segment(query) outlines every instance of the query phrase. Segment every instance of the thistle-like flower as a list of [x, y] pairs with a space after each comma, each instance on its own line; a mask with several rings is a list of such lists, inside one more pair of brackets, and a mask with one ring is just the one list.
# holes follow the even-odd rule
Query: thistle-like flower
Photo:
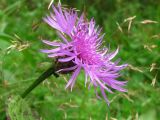
[[128, 65], [126, 64], [122, 65], [118, 65], [119, 61], [119, 59], [115, 62], [110, 61], [115, 57], [118, 52], [118, 48], [115, 52], [109, 53], [108, 48], [104, 47], [103, 48], [101, 47], [103, 42], [102, 41], [104, 36], [105, 35], [101, 33], [101, 28], [97, 27], [96, 27], [94, 19], [92, 19], [88, 21], [84, 18], [84, 14], [83, 14], [79, 17], [78, 18], [77, 12], [73, 9], [62, 9], [61, 5], [59, 3], [58, 6], [52, 6], [53, 10], [53, 13], [50, 13], [50, 15], [44, 18], [44, 21], [50, 25], [52, 27], [57, 30], [57, 32], [62, 41], [62, 42], [44, 40], [42, 41], [48, 45], [53, 46], [53, 49], [47, 50], [42, 50], [42, 52], [47, 53], [48, 57], [55, 58], [56, 58], [59, 67], [57, 67], [57, 72], [62, 73], [67, 73], [71, 72], [73, 73], [71, 77], [66, 86], [66, 88], [70, 87], [72, 91], [72, 89], [75, 83], [77, 77], [81, 70], [84, 70], [85, 74], [85, 86], [88, 85], [89, 89], [91, 85], [93, 85], [97, 96], [98, 98], [97, 89], [99, 86], [102, 94], [108, 105], [109, 104], [109, 100], [107, 99], [105, 91], [108, 91], [109, 93], [113, 93], [113, 89], [123, 92], [124, 92], [128, 91], [122, 87], [126, 85], [126, 81], [121, 81], [115, 80], [120, 76], [119, 71], [123, 69]]

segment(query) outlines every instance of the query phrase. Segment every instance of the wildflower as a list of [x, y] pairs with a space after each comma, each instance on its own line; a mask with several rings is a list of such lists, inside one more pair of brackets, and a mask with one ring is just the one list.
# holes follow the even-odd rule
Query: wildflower
[[126, 64], [122, 65], [118, 65], [119, 61], [120, 60], [118, 60], [114, 62], [111, 61], [116, 55], [118, 52], [118, 48], [116, 51], [109, 53], [108, 48], [104, 47], [103, 48], [101, 47], [103, 42], [102, 42], [104, 35], [105, 34], [101, 34], [101, 28], [97, 27], [96, 26], [94, 19], [92, 19], [88, 22], [85, 18], [84, 20], [84, 14], [83, 14], [79, 17], [78, 18], [77, 12], [73, 9], [62, 9], [61, 5], [59, 4], [56, 6], [52, 6], [53, 8], [53, 13], [49, 13], [51, 14], [45, 18], [44, 17], [44, 21], [50, 25], [52, 27], [57, 30], [57, 32], [62, 41], [62, 42], [43, 40], [44, 43], [48, 45], [53, 46], [53, 49], [46, 50], [42, 50], [42, 52], [47, 53], [49, 57], [58, 59], [57, 60], [57, 62], [60, 67], [57, 67], [57, 72], [60, 73], [66, 72], [65, 73], [73, 72], [72, 76], [71, 77], [66, 86], [66, 88], [70, 87], [72, 91], [72, 89], [75, 83], [76, 79], [76, 78], [82, 69], [85, 71], [85, 86], [88, 85], [89, 89], [91, 85], [93, 85], [96, 93], [97, 97], [99, 97], [97, 94], [97, 89], [99, 86], [102, 94], [102, 95], [108, 104], [109, 104], [109, 100], [107, 99], [105, 91], [108, 91], [109, 93], [113, 93], [113, 89], [123, 92], [124, 92], [128, 91], [122, 87], [126, 85], [126, 81], [121, 81], [115, 80], [120, 76], [119, 71], [123, 69], [128, 65]]

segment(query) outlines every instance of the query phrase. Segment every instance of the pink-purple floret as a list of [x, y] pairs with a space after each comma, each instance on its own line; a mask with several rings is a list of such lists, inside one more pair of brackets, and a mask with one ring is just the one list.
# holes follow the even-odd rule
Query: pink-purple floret
[[76, 11], [72, 9], [68, 10], [66, 9], [62, 9], [60, 3], [57, 7], [53, 6], [53, 13], [49, 13], [51, 14], [45, 18], [44, 19], [45, 22], [58, 31], [58, 34], [62, 41], [62, 42], [51, 41], [43, 40], [43, 42], [49, 45], [54, 47], [53, 49], [49, 50], [42, 50], [42, 52], [47, 53], [49, 57], [54, 58], [58, 58], [58, 62], [64, 64], [71, 61], [75, 64], [71, 67], [58, 70], [57, 72], [64, 71], [74, 71], [71, 77], [66, 86], [66, 88], [70, 87], [72, 91], [72, 89], [75, 83], [76, 79], [76, 78], [82, 69], [84, 70], [85, 74], [85, 86], [88, 85], [89, 89], [91, 85], [93, 85], [97, 96], [98, 98], [97, 89], [99, 86], [102, 94], [108, 105], [109, 101], [106, 96], [105, 90], [109, 92], [109, 93], [113, 93], [113, 89], [123, 92], [124, 92], [128, 91], [122, 87], [126, 85], [126, 81], [121, 81], [115, 80], [120, 76], [119, 71], [123, 69], [128, 65], [126, 64], [122, 65], [118, 65], [119, 61], [120, 60], [118, 60], [114, 62], [111, 61], [116, 55], [118, 53], [118, 49], [114, 52], [110, 53], [106, 47], [101, 48], [104, 35], [105, 34], [101, 34], [101, 28], [95, 26], [95, 22], [93, 18], [89, 21], [88, 21], [84, 18], [84, 14], [82, 14], [79, 18]]

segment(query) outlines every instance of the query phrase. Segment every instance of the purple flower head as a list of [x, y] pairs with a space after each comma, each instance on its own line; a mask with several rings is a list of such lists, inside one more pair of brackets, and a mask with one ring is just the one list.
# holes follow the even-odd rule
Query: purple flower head
[[84, 70], [85, 74], [85, 86], [88, 85], [89, 89], [91, 85], [93, 85], [96, 93], [97, 97], [99, 97], [97, 94], [97, 89], [99, 86], [102, 94], [108, 105], [109, 104], [109, 100], [107, 99], [105, 91], [108, 91], [109, 93], [113, 93], [112, 89], [114, 89], [122, 92], [126, 92], [127, 90], [122, 87], [126, 85], [126, 81], [121, 81], [115, 80], [120, 76], [119, 71], [123, 69], [128, 65], [126, 64], [122, 65], [118, 65], [119, 61], [120, 60], [118, 60], [114, 62], [111, 61], [116, 55], [118, 52], [118, 48], [115, 52], [109, 53], [108, 49], [105, 47], [102, 48], [102, 42], [104, 35], [105, 34], [101, 34], [101, 28], [97, 27], [96, 27], [94, 19], [92, 19], [89, 21], [85, 20], [83, 14], [79, 17], [78, 18], [77, 12], [73, 9], [67, 10], [69, 9], [62, 9], [60, 4], [57, 5], [59, 6], [53, 6], [53, 13], [49, 13], [51, 14], [45, 18], [44, 17], [44, 21], [57, 30], [62, 42], [51, 41], [43, 40], [43, 42], [51, 46], [53, 46], [53, 49], [47, 50], [42, 50], [42, 52], [47, 53], [48, 57], [55, 58], [56, 58], [60, 67], [57, 71], [57, 72], [61, 73], [66, 72], [71, 72], [73, 73], [71, 77], [66, 86], [66, 88], [70, 87], [72, 91], [72, 89], [75, 83], [77, 77], [81, 70]]

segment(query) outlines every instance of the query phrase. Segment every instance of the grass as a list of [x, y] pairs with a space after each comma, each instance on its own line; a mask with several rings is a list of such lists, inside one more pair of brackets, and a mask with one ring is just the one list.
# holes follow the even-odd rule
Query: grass
[[[117, 120], [158, 120], [160, 117], [160, 99], [159, 95], [160, 91], [160, 84], [159, 80], [160, 76], [160, 52], [160, 35], [159, 31], [160, 25], [160, 8], [158, 0], [148, 0], [147, 2], [138, 0], [124, 1], [109, 0], [105, 1], [99, 0], [94, 0], [94, 2], [77, 0], [78, 1], [68, 0], [62, 1], [63, 4], [67, 4], [68, 6], [77, 8], [81, 11], [85, 9], [88, 18], [94, 17], [99, 25], [103, 26], [103, 30], [106, 34], [105, 38], [107, 47], [110, 45], [111, 50], [115, 50], [118, 45], [121, 48], [117, 58], [122, 58], [121, 63], [128, 63], [129, 67], [122, 72], [122, 76], [120, 79], [128, 80], [127, 88], [129, 92], [125, 94], [117, 92], [113, 95], [107, 94], [109, 99], [112, 101], [110, 107], [108, 108], [104, 100], [97, 100], [92, 87], [91, 91], [84, 87], [84, 76], [83, 71], [80, 75], [72, 92], [64, 89], [66, 84], [65, 79], [69, 79], [70, 75], [62, 76], [58, 79], [53, 76], [48, 79], [29, 94], [27, 98], [23, 100], [19, 96], [42, 72], [46, 70], [51, 63], [52, 60], [42, 53], [38, 51], [45, 47], [40, 40], [47, 39], [53, 40], [58, 38], [56, 35], [54, 30], [42, 21], [42, 18], [48, 13], [49, 13], [47, 8], [50, 2], [49, 0], [44, 1], [30, 0], [2, 0], [0, 6], [0, 120], [5, 120], [6, 117], [15, 120], [26, 120], [30, 119], [49, 120], [58, 120], [65, 119], [69, 120], [73, 119], [96, 120]], [[141, 21], [148, 20], [156, 21], [159, 23], [148, 23], [142, 24]], [[124, 22], [124, 20], [133, 16], [137, 16], [134, 19]], [[130, 29], [128, 30], [129, 22], [132, 22]]]

